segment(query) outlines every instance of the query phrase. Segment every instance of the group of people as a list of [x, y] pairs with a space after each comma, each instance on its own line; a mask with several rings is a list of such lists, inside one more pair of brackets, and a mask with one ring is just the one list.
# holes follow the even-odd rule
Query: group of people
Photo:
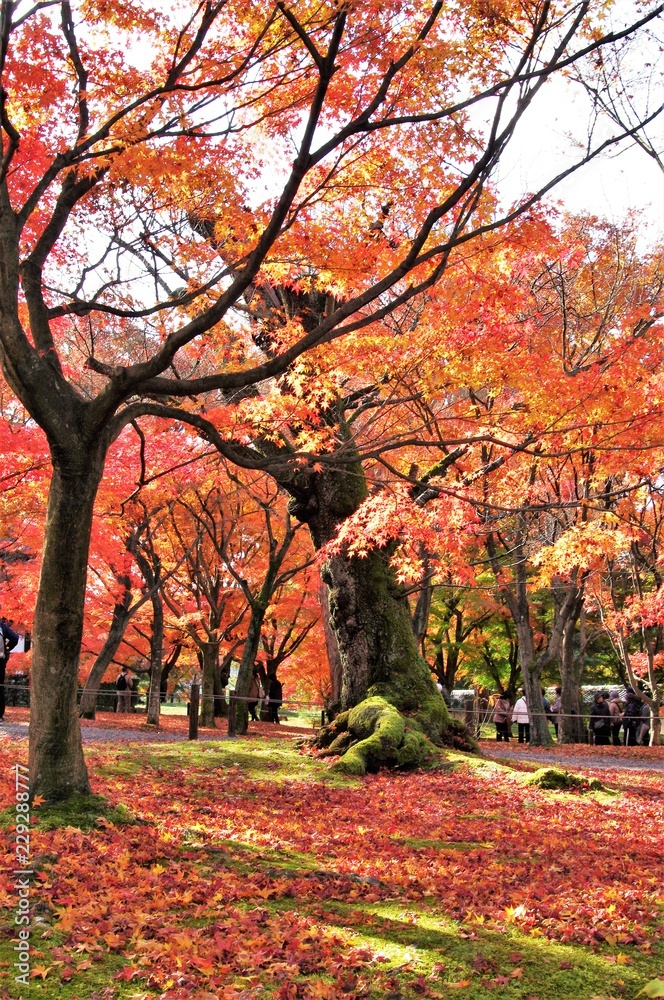
[[[623, 701], [618, 690], [595, 693], [589, 721], [589, 740], [596, 745], [623, 745], [621, 730], [624, 734], [624, 745], [647, 745], [649, 741], [650, 725], [650, 707], [635, 692], [632, 687], [627, 687]], [[506, 694], [500, 693], [496, 696], [493, 708], [493, 719], [496, 729], [496, 740], [509, 742], [513, 723], [517, 723], [518, 743], [528, 743], [530, 739], [530, 717], [524, 691], [520, 695], [513, 707]], [[557, 736], [562, 705], [561, 698], [561, 688], [557, 687], [555, 701], [550, 706], [543, 689], [542, 696], [545, 715], [553, 724]]]
[[621, 729], [624, 734], [624, 745], [647, 745], [649, 741], [650, 727], [650, 707], [646, 702], [641, 700], [632, 687], [627, 687], [624, 700], [620, 699], [620, 691], [602, 692], [595, 694], [590, 713], [590, 733], [592, 741], [597, 745], [623, 745], [621, 738]]
[[530, 721], [525, 694], [521, 692], [513, 707], [506, 694], [500, 693], [494, 702], [493, 717], [496, 728], [496, 740], [509, 742], [512, 732], [512, 724], [517, 723], [518, 743], [530, 742]]

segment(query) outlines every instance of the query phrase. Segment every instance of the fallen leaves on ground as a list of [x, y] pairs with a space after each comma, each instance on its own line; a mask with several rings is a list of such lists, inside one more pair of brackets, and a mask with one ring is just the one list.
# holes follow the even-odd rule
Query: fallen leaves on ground
[[[209, 994], [230, 997], [274, 987], [277, 997], [316, 1000], [362, 990], [342, 985], [380, 967], [376, 952], [348, 944], [354, 925], [365, 928], [373, 919], [364, 906], [396, 900], [402, 907], [426, 905], [431, 915], [460, 922], [459, 936], [472, 940], [480, 928], [501, 932], [514, 928], [531, 936], [611, 948], [615, 965], [630, 964], [626, 949], [635, 946], [646, 952], [659, 931], [662, 906], [664, 799], [660, 774], [638, 775], [651, 796], [633, 795], [634, 773], [605, 775], [627, 791], [608, 802], [589, 796], [544, 792], [525, 785], [507, 769], [488, 774], [479, 769], [398, 775], [380, 772], [346, 788], [281, 774], [279, 781], [253, 780], [236, 764], [220, 765], [211, 745], [198, 744], [196, 759], [180, 758], [178, 747], [121, 750], [136, 772], [122, 775], [117, 748], [96, 747], [88, 756], [95, 791], [133, 811], [141, 823], [118, 826], [103, 819], [89, 832], [71, 827], [31, 831], [31, 850], [37, 877], [32, 899], [41, 899], [58, 939], [45, 965], [34, 966], [33, 975], [70, 980], [110, 954], [122, 959], [117, 979], [155, 990], [166, 1000]], [[509, 952], [513, 968], [497, 969], [480, 955], [472, 973], [493, 988], [521, 979], [521, 952]], [[3, 803], [12, 803], [9, 753], [2, 747]], [[340, 930], [330, 926], [330, 908], [349, 903]], [[445, 989], [464, 989], [471, 980], [445, 978]], [[0, 902], [12, 908], [11, 883], [5, 881]]]

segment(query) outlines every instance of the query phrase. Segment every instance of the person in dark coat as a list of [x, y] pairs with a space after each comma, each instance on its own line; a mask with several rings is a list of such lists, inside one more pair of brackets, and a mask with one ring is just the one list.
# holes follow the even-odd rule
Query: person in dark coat
[[623, 727], [626, 746], [636, 745], [638, 731], [641, 721], [641, 700], [631, 687], [626, 688], [626, 702], [623, 714]]
[[595, 695], [593, 704], [590, 711], [590, 730], [594, 737], [594, 741], [595, 745], [609, 745], [611, 734], [611, 715], [605, 692], [599, 692]]
[[283, 699], [283, 690], [281, 682], [277, 678], [275, 674], [268, 677], [268, 704], [269, 722], [280, 723], [278, 710], [282, 703]]
[[0, 621], [0, 722], [3, 719], [5, 710], [5, 677], [7, 664], [10, 652], [17, 644], [19, 640], [19, 636], [9, 625], [3, 618]]
[[248, 699], [247, 705], [252, 721], [258, 721], [257, 709], [258, 703], [261, 698], [262, 694], [260, 679], [260, 669], [256, 665], [253, 670], [252, 681], [248, 695]]

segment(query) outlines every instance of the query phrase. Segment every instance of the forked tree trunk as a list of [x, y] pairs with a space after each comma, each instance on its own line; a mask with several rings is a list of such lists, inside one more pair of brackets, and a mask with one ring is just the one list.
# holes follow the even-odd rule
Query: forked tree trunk
[[32, 795], [39, 793], [51, 801], [65, 798], [74, 792], [89, 793], [90, 789], [82, 748], [77, 703], [79, 656], [82, 637], [89, 543], [95, 497], [103, 469], [104, 450], [99, 446], [96, 452], [81, 449], [65, 466], [64, 461], [54, 461], [54, 470], [49, 494], [40, 580], [34, 619], [34, 650], [32, 664], [30, 727], [30, 783]]

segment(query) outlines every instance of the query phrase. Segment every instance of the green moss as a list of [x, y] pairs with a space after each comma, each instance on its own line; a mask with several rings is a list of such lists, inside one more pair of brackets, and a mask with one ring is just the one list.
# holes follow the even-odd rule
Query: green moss
[[413, 717], [427, 736], [435, 742], [440, 742], [444, 731], [450, 721], [445, 702], [433, 683], [428, 666], [420, 656], [415, 655], [399, 669], [395, 670], [389, 681], [374, 684], [367, 693], [367, 697], [380, 696], [393, 705], [401, 712]]
[[547, 790], [567, 790], [575, 788], [585, 788], [598, 791], [604, 790], [604, 785], [597, 779], [588, 780], [587, 778], [559, 768], [550, 767], [539, 769], [527, 778], [526, 783]]
[[379, 736], [386, 748], [394, 749], [401, 743], [405, 729], [405, 721], [394, 706], [388, 703], [385, 699], [378, 697], [372, 697], [366, 699], [350, 711], [348, 719], [348, 729], [357, 738], [361, 740], [374, 736]]
[[52, 804], [45, 804], [39, 807], [33, 807], [32, 815], [42, 829], [48, 830], [64, 827], [71, 827], [86, 830], [96, 827], [101, 819], [116, 825], [133, 825], [139, 821], [124, 805], [113, 805], [99, 795], [84, 795], [80, 793], [74, 793], [66, 799]]
[[396, 751], [396, 765], [403, 768], [411, 768], [421, 766], [425, 763], [433, 760], [440, 761], [441, 755], [428, 738], [422, 733], [410, 728], [406, 731], [401, 745]]
[[440, 756], [439, 752], [415, 721], [403, 717], [396, 707], [381, 697], [375, 696], [367, 699], [350, 711], [348, 718], [348, 733], [357, 740], [334, 765], [334, 769], [340, 773], [361, 776], [368, 770], [374, 771], [383, 766], [412, 767], [420, 766]]

